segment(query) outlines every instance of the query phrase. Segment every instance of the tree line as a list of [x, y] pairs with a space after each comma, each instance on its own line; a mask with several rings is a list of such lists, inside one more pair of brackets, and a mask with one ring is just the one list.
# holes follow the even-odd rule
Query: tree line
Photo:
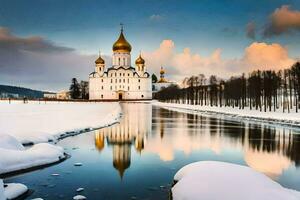
[[271, 70], [257, 70], [252, 72], [247, 75], [243, 74], [239, 76], [234, 76], [227, 80], [220, 79], [214, 75], [207, 78], [202, 73], [197, 76], [192, 76], [184, 79], [181, 87], [174, 85], [169, 86], [154, 94], [154, 98], [164, 102], [181, 103], [194, 105], [228, 107], [243, 109], [247, 106], [250, 110], [254, 109], [266, 112], [280, 109], [284, 112], [289, 112], [294, 109], [296, 113], [300, 108], [300, 62], [298, 62], [287, 69], [277, 71]]

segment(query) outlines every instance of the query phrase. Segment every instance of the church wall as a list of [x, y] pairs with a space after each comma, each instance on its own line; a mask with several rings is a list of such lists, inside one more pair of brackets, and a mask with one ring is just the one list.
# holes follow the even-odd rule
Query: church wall
[[90, 98], [92, 100], [119, 100], [119, 93], [123, 94], [122, 95], [122, 99], [127, 99], [131, 100], [138, 99], [152, 99], [152, 94], [151, 77], [138, 77], [137, 75], [133, 75], [133, 72], [130, 70], [118, 69], [120, 70], [110, 70], [107, 77], [106, 73], [104, 76], [95, 78], [90, 78], [90, 88], [89, 86]]

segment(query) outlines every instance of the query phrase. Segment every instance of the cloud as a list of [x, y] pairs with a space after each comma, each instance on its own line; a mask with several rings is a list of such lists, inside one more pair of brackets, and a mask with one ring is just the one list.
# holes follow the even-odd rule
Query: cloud
[[256, 26], [254, 22], [249, 22], [246, 27], [246, 36], [251, 39], [255, 39], [256, 35]]
[[261, 70], [266, 69], [272, 69], [276, 70], [289, 67], [296, 61], [289, 57], [287, 49], [279, 44], [274, 43], [274, 44], [261, 43], [255, 42], [245, 48], [243, 56], [239, 58], [231, 59], [226, 59], [222, 58], [222, 49], [219, 48], [214, 50], [209, 56], [205, 57], [197, 53], [192, 53], [189, 48], [184, 48], [182, 52], [177, 53], [175, 43], [171, 40], [165, 40], [160, 44], [159, 48], [151, 52], [147, 52], [143, 53], [149, 70], [157, 74], [159, 73], [160, 66], [164, 66], [167, 72], [166, 77], [173, 80], [180, 81], [185, 77], [202, 73], [206, 75], [207, 77], [211, 75], [216, 75], [223, 78], [227, 78], [234, 75], [238, 75], [259, 69]]
[[266, 26], [264, 30], [264, 35], [265, 37], [269, 37], [277, 35], [280, 35], [284, 33], [289, 33], [296, 30], [300, 31], [300, 11], [290, 9], [290, 6], [286, 5], [284, 5], [281, 7], [276, 9], [270, 16], [270, 20]]
[[249, 46], [245, 49], [244, 57], [242, 58], [241, 63], [241, 64], [245, 66], [245, 68], [251, 71], [253, 70], [260, 69], [268, 69], [277, 70], [290, 67], [296, 61], [288, 56], [288, 50], [284, 47], [283, 47], [279, 44], [275, 43], [271, 44], [254, 42]]
[[161, 21], [163, 18], [164, 17], [158, 14], [154, 14], [152, 15], [148, 18], [152, 21]]
[[0, 84], [7, 84], [23, 86], [39, 89], [56, 90], [68, 88], [70, 80], [73, 77], [86, 80], [88, 79], [88, 75], [93, 69], [93, 62], [97, 55], [83, 55], [77, 52], [72, 48], [57, 45], [50, 41], [38, 36], [28, 37], [24, 38], [15, 36], [6, 28], [0, 28]]

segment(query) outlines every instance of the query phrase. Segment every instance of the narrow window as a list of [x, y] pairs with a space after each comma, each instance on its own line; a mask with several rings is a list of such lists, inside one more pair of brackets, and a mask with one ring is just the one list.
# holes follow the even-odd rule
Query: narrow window
[[121, 83], [121, 79], [119, 79], [119, 83]]
[[125, 65], [125, 58], [123, 58], [123, 65]]
[[140, 82], [140, 79], [138, 79], [138, 82]]
[[139, 91], [140, 90], [140, 86], [138, 86]]
[[101, 98], [103, 98], [103, 95], [101, 95]]
[[101, 82], [103, 82], [103, 79], [101, 79]]
[[101, 88], [103, 91], [103, 86]]
[[128, 85], [128, 90], [129, 92], [130, 88]]
[[111, 78], [111, 83], [113, 83], [113, 80]]
[[125, 79], [123, 79], [123, 83], [125, 83]]
[[117, 79], [115, 79], [115, 83], [117, 83]]
[[129, 72], [128, 75], [129, 76], [130, 76]]
[[120, 76], [122, 76], [122, 73], [120, 73]]
[[120, 62], [120, 57], [119, 59], [118, 57], [119, 65], [121, 65]]
[[112, 86], [110, 86], [110, 90], [112, 90]]
[[145, 95], [141, 95], [142, 99], [144, 96]]

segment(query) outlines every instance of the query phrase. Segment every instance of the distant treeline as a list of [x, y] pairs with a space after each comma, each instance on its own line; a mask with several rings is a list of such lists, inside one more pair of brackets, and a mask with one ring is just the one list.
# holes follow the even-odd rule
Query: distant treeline
[[4, 85], [0, 85], [0, 95], [7, 94], [17, 94], [20, 98], [24, 97], [31, 98], [43, 98], [43, 96], [44, 92], [42, 91], [34, 90], [22, 87], [12, 86]]
[[299, 101], [300, 99], [300, 63], [298, 62], [288, 69], [278, 71], [266, 70], [262, 71], [258, 70], [251, 73], [246, 77], [245, 74], [238, 76], [232, 77], [228, 80], [219, 79], [213, 75], [207, 79], [203, 74], [186, 78], [183, 82], [184, 87], [180, 89], [177, 85], [172, 85], [158, 92], [154, 96], [154, 98], [164, 102], [183, 103], [194, 105], [226, 106], [235, 107], [242, 109], [246, 107], [262, 111], [275, 111], [280, 108], [284, 112], [290, 112], [293, 108], [297, 113], [300, 107]]

